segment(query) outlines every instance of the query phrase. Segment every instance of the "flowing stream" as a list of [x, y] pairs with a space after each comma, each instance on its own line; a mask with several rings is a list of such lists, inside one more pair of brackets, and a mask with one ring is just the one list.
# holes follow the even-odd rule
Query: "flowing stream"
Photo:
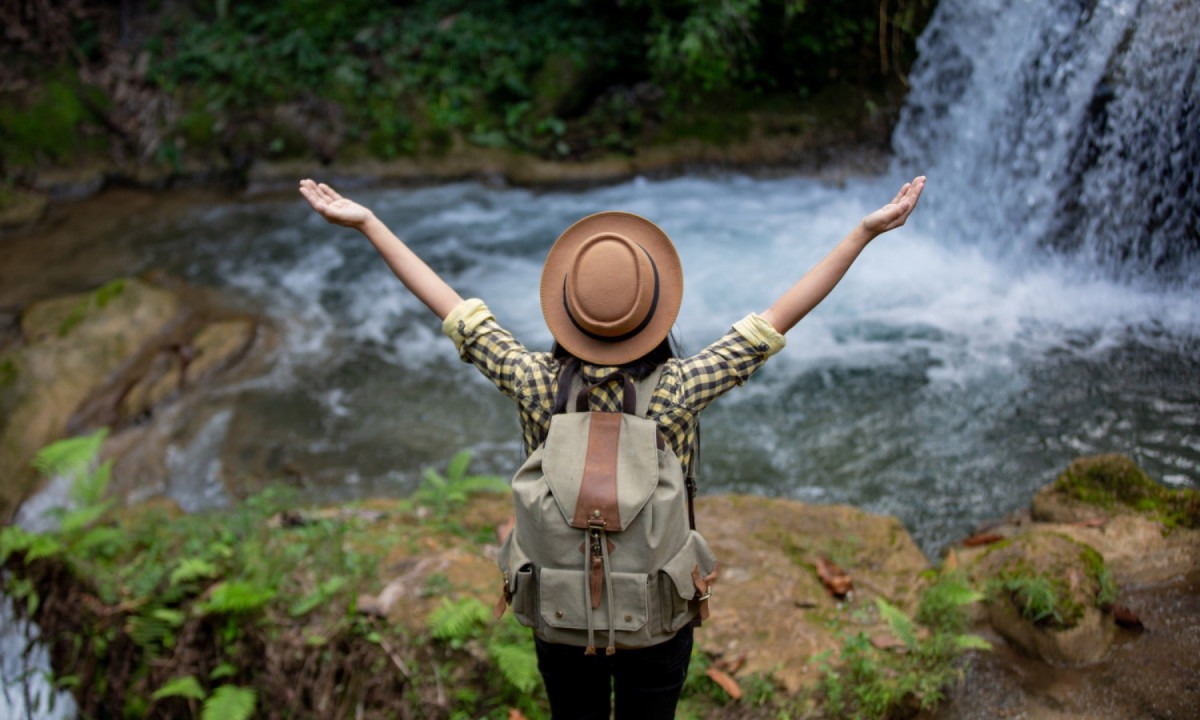
[[[678, 243], [687, 285], [677, 330], [685, 350], [698, 351], [746, 313], [763, 310], [863, 215], [889, 199], [902, 181], [920, 172], [929, 176], [926, 196], [908, 226], [873, 243], [830, 297], [788, 335], [788, 347], [753, 379], [705, 412], [702, 491], [751, 493], [853, 505], [899, 517], [931, 556], [981, 522], [1027, 505], [1032, 494], [1081, 453], [1126, 452], [1167, 486], [1200, 488], [1200, 228], [1196, 171], [1200, 168], [1200, 4], [1162, 0], [943, 0], [923, 37], [911, 94], [894, 138], [896, 154], [891, 173], [834, 184], [802, 177], [763, 179], [731, 174], [629, 182], [580, 192], [527, 190], [471, 183], [416, 189], [341, 190], [371, 207], [464, 295], [484, 298], [502, 322], [530, 347], [549, 347], [536, 296], [541, 263], [555, 236], [578, 217], [604, 209], [627, 209], [655, 220]], [[508, 476], [521, 456], [514, 408], [456, 356], [428, 311], [404, 291], [368, 243], [352, 231], [327, 226], [297, 196], [202, 204], [165, 217], [142, 209], [88, 244], [128, 258], [125, 273], [157, 268], [220, 287], [283, 326], [283, 344], [270, 374], [215, 397], [173, 450], [168, 492], [189, 510], [227, 503], [221, 478], [269, 478], [286, 469], [316, 498], [330, 500], [410, 492], [428, 467], [441, 467], [463, 447], [474, 451], [473, 469]]]

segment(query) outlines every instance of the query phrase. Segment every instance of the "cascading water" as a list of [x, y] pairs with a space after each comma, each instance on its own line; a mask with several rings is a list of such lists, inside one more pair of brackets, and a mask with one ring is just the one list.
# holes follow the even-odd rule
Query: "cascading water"
[[1112, 278], [1135, 279], [1151, 274], [1158, 281], [1195, 282], [1200, 258], [1200, 29], [1200, 3], [1175, 0], [942, 0], [919, 42], [920, 58], [911, 76], [913, 86], [893, 141], [900, 161], [922, 165], [956, 193], [930, 197], [942, 229], [955, 236], [1010, 247], [1015, 254], [1049, 250], [1077, 257], [1076, 270], [1096, 270]]

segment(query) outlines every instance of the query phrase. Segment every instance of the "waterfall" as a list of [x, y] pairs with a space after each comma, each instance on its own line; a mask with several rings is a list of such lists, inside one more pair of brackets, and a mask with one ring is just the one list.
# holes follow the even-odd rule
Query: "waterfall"
[[1077, 266], [1113, 279], [1185, 282], [1197, 276], [1200, 260], [1200, 4], [1190, 0], [942, 0], [918, 44], [920, 55], [911, 75], [912, 89], [893, 138], [899, 164], [925, 168], [939, 186], [956, 188], [952, 195], [931, 193], [932, 212], [952, 237], [978, 238], [1015, 253], [1078, 256]]

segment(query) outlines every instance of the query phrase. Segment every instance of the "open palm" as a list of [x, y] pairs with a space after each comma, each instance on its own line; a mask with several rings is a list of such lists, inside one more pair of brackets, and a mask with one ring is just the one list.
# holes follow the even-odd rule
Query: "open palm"
[[354, 228], [361, 227], [371, 216], [371, 211], [365, 207], [349, 199], [343, 197], [326, 184], [322, 183], [318, 184], [310, 179], [303, 179], [300, 184], [300, 192], [317, 213], [333, 224]]
[[873, 212], [862, 219], [862, 227], [873, 235], [877, 235], [896, 228], [904, 224], [915, 208], [925, 185], [925, 176], [919, 176], [912, 181], [904, 184], [890, 203]]

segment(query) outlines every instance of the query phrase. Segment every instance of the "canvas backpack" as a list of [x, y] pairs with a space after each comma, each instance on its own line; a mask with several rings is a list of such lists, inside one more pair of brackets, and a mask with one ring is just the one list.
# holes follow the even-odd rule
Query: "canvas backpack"
[[[572, 360], [560, 372], [557, 397], [547, 437], [515, 474], [512, 483], [516, 524], [501, 546], [498, 560], [504, 578], [503, 602], [510, 604], [518, 620], [544, 641], [584, 647], [586, 654], [595, 654], [597, 634], [606, 639], [606, 653], [654, 645], [670, 639], [678, 630], [707, 616], [710, 585], [716, 578], [716, 559], [703, 537], [695, 531], [690, 490], [694, 485], [646, 412], [662, 367], [638, 383], [622, 372], [585, 386]], [[588, 410], [588, 392], [615, 378], [622, 382], [623, 412], [597, 412]]]

